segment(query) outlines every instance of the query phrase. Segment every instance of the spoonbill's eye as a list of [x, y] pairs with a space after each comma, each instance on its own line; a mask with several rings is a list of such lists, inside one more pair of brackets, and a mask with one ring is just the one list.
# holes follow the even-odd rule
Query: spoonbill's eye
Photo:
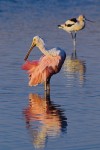
[[34, 39], [34, 42], [36, 42], [36, 39]]

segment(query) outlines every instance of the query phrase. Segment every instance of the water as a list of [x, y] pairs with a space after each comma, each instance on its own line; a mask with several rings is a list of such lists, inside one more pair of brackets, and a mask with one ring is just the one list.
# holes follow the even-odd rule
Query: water
[[[97, 0], [86, 0], [82, 1], [72, 0], [63, 1], [57, 0], [48, 1], [32, 0], [1, 0], [0, 3], [0, 71], [0, 118], [0, 150], [23, 150], [43, 149], [50, 150], [52, 149], [57, 150], [96, 150], [100, 149], [100, 83], [99, 76], [100, 78], [100, 49], [99, 51], [100, 43], [100, 16], [99, 12], [100, 8], [100, 2]], [[27, 75], [21, 70], [21, 66], [24, 62], [24, 57], [31, 43], [32, 39], [34, 35], [39, 35], [43, 37], [48, 48], [56, 47], [58, 46], [66, 50], [67, 58], [63, 67], [59, 74], [52, 77], [51, 82], [51, 92], [50, 97], [45, 97], [43, 84], [32, 88], [28, 87], [28, 82]], [[63, 22], [70, 17], [76, 17], [80, 14], [84, 14], [89, 19], [96, 21], [95, 23], [91, 23], [87, 22], [87, 26], [84, 30], [79, 32], [77, 36], [77, 59], [73, 59], [71, 56], [73, 47], [71, 38], [69, 34], [57, 28], [57, 25]], [[38, 59], [41, 54], [36, 47], [31, 54], [30, 59], [33, 57]]]

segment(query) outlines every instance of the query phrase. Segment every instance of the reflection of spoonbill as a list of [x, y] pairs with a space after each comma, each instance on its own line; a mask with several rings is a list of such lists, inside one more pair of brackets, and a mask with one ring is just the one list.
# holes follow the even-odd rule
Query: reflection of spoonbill
[[[74, 46], [74, 50], [76, 50], [76, 32], [80, 30], [84, 29], [85, 25], [85, 20], [92, 22], [94, 21], [91, 21], [87, 19], [86, 19], [84, 15], [80, 15], [77, 19], [75, 18], [70, 19], [65, 22], [64, 24], [58, 25], [58, 27], [70, 33], [71, 33], [72, 38], [73, 40]], [[74, 35], [73, 33], [74, 31]]]
[[61, 135], [60, 134], [65, 132], [66, 134], [67, 126], [67, 119], [62, 108], [60, 106], [53, 103], [50, 98], [50, 95], [46, 95], [46, 93], [45, 92], [45, 97], [42, 97], [37, 94], [34, 94], [30, 93], [29, 96], [29, 103], [27, 107], [28, 108], [25, 108], [23, 112], [25, 116], [25, 120], [26, 122], [27, 128], [32, 136], [34, 147], [38, 149], [43, 149], [47, 143], [46, 144], [47, 138], [49, 141], [50, 137], [56, 138]]
[[[39, 84], [44, 82], [45, 84], [45, 90], [48, 91], [50, 90], [50, 79], [52, 75], [58, 73], [60, 70], [63, 64], [66, 57], [66, 54], [64, 50], [54, 48], [50, 50], [47, 51], [45, 48], [45, 46], [44, 42], [39, 36], [35, 36], [33, 39], [31, 46], [24, 60], [27, 62], [22, 66], [22, 69], [27, 70], [28, 70], [29, 78], [29, 86], [35, 86]], [[41, 60], [31, 61], [26, 61], [30, 53], [35, 46], [37, 46], [43, 54], [43, 56], [39, 59]]]

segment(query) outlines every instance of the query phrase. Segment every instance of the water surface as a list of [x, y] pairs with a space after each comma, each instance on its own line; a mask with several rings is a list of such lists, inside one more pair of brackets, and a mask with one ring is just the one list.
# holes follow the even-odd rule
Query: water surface
[[[72, 0], [63, 1], [57, 0], [43, 0], [45, 1], [37, 0], [1, 0], [0, 3], [0, 71], [0, 82], [1, 86], [0, 93], [1, 97], [0, 104], [0, 150], [8, 150], [6, 149], [14, 150], [26, 150], [41, 149], [52, 150], [50, 149], [59, 150], [96, 150], [100, 150], [100, 78], [100, 49], [99, 51], [100, 43], [100, 12], [99, 14], [100, 6], [100, 2], [97, 0], [80, 0], [82, 1]], [[30, 46], [32, 39], [34, 35], [40, 35], [45, 41], [47, 49], [54, 47], [60, 47], [66, 51], [67, 57], [62, 69], [59, 74], [52, 77], [51, 82], [51, 90], [50, 97], [45, 97], [43, 84], [32, 88], [28, 87], [28, 81], [27, 74], [21, 70], [21, 66], [24, 62], [24, 57]], [[71, 17], [76, 17], [80, 14], [84, 14], [87, 18], [95, 21], [95, 23], [87, 22], [86, 28], [77, 34], [77, 58], [72, 57], [73, 48], [71, 36], [63, 30], [58, 29], [57, 25], [64, 22]], [[36, 47], [28, 59], [38, 59], [41, 55], [41, 54]]]

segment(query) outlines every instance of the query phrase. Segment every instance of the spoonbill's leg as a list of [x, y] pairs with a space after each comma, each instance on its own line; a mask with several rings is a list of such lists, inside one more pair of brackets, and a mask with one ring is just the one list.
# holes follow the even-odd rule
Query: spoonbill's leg
[[47, 79], [45, 83], [45, 91], [49, 93], [50, 93], [50, 79]]

